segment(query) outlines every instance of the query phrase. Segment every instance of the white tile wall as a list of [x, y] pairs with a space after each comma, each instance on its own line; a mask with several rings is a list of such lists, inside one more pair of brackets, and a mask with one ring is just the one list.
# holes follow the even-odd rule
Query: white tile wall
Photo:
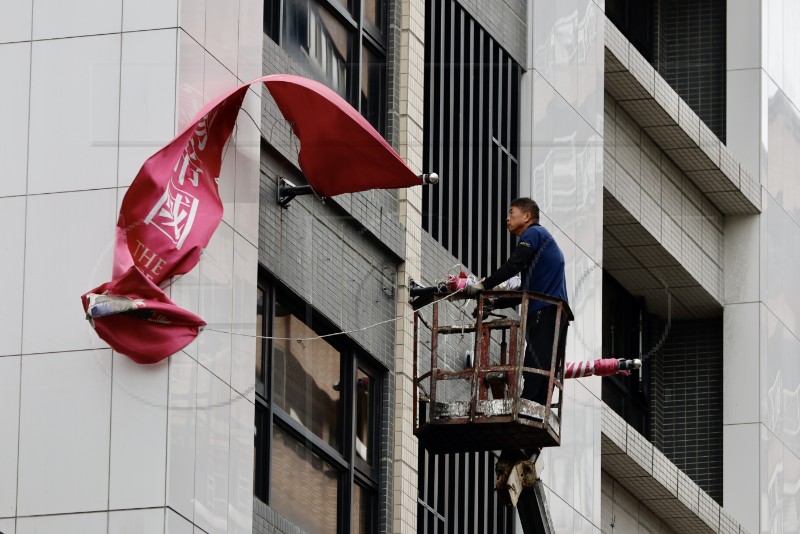
[[575, 490], [574, 486], [576, 474], [576, 457], [579, 440], [575, 433], [575, 426], [576, 422], [575, 415], [576, 408], [574, 391], [576, 386], [574, 380], [565, 382], [565, 396], [562, 409], [564, 413], [562, 420], [561, 434], [562, 438], [561, 446], [545, 449], [543, 457], [545, 468], [542, 478], [551, 490], [563, 501], [575, 509]]
[[258, 249], [247, 241], [236, 232], [234, 238], [233, 281], [233, 312], [232, 319], [234, 332], [247, 335], [232, 335], [231, 377], [230, 381], [232, 388], [250, 400], [254, 401], [255, 380], [254, 375], [256, 348], [256, 339], [252, 336], [256, 335], [256, 327], [255, 312], [256, 284], [258, 264]]
[[178, 34], [178, 51], [177, 126], [176, 131], [183, 129], [203, 106], [203, 84], [205, 68], [205, 53], [203, 49], [191, 35], [187, 34], [185, 29], [181, 28]]
[[594, 435], [599, 433], [599, 419], [594, 409], [594, 395], [583, 386], [584, 380], [575, 381], [575, 385], [572, 392], [574, 396], [574, 425], [573, 430], [574, 440], [574, 454], [573, 489], [574, 493], [573, 502], [574, 509], [583, 516], [589, 518], [593, 517], [594, 513], [596, 481], [594, 475], [596, 468], [594, 454], [594, 446], [598, 438]]
[[[28, 194], [109, 187], [116, 187], [119, 104], [120, 62], [120, 34], [71, 39], [34, 42], [32, 52], [29, 141]], [[67, 5], [64, 1], [36, 3]]]
[[577, 160], [576, 145], [578, 134], [578, 115], [565, 99], [556, 93], [554, 100], [554, 136], [555, 144], [553, 162], [552, 197], [548, 199], [550, 204], [540, 205], [541, 210], [547, 213], [550, 218], [563, 230], [570, 239], [575, 240], [576, 196], [576, 180]]
[[783, 532], [796, 532], [800, 531], [800, 509], [797, 504], [800, 497], [800, 460], [792, 451], [791, 453], [788, 449], [784, 451], [783, 468], [783, 478], [782, 499], [784, 504], [783, 511]]
[[761, 67], [761, 5], [769, 2], [753, 2], [745, 0], [731, 0], [727, 5], [727, 32], [738, 37], [728, 40], [726, 50], [726, 67], [729, 71], [759, 68]]
[[168, 506], [190, 520], [194, 520], [195, 471], [196, 449], [197, 388], [198, 365], [195, 360], [180, 352], [169, 359], [169, 393], [167, 478], [166, 488]]
[[262, 75], [263, 33], [263, 13], [264, 3], [246, 0], [239, 3], [238, 37], [238, 60], [236, 72], [239, 79], [246, 83]]
[[178, 23], [178, 0], [139, 0], [135, 2], [123, 1], [122, 28], [122, 32], [168, 28], [176, 27]]
[[108, 515], [108, 534], [163, 534], [165, 527], [165, 508], [154, 508], [152, 509], [111, 511]]
[[597, 39], [598, 14], [600, 12], [596, 5], [590, 0], [577, 0], [577, 46], [576, 50], [577, 70], [577, 107], [582, 117], [594, 127], [597, 113], [596, 107], [598, 90], [596, 73], [598, 69], [597, 63], [598, 57], [597, 47], [599, 46]]
[[[114, 189], [31, 196], [27, 199], [24, 298], [22, 353], [33, 353], [98, 348], [105, 346], [85, 320], [80, 300], [81, 295], [110, 279], [116, 211], [116, 198]], [[65, 239], [64, 236], [80, 236], [74, 239]], [[53, 283], [55, 274], [59, 283]]]
[[260, 115], [262, 85], [259, 84], [247, 92], [241, 111], [237, 120], [236, 173], [235, 194], [234, 229], [252, 244], [258, 246], [259, 211], [260, 163], [260, 133], [259, 126], [253, 123]]
[[194, 530], [193, 525], [183, 517], [176, 513], [172, 509], [168, 508], [166, 510], [165, 527], [164, 534], [193, 534]]
[[768, 307], [780, 318], [793, 334], [800, 336], [800, 285], [794, 283], [795, 266], [800, 262], [800, 229], [779, 204], [770, 195], [766, 195], [767, 201], [762, 217], [766, 218], [766, 242], [761, 244], [762, 262], [766, 262], [765, 268], [766, 280], [766, 302]]
[[550, 515], [555, 532], [561, 532], [570, 533], [574, 532], [574, 510], [558, 495], [546, 487], [546, 497], [549, 507]]
[[179, 0], [179, 23], [181, 28], [195, 41], [200, 45], [204, 47], [206, 31], [206, 0]]
[[[224, 211], [223, 220], [232, 226], [235, 218], [235, 208], [236, 162], [235, 131], [229, 141], [225, 150], [219, 178], [219, 191], [223, 204]], [[238, 86], [239, 82], [233, 73], [210, 54], [205, 53], [205, 72], [203, 89], [204, 97], [204, 102], [208, 102]]]
[[759, 70], [729, 70], [727, 74], [726, 141], [726, 147], [748, 172], [757, 177], [760, 170], [760, 128], [761, 74]]
[[[211, 98], [236, 85], [235, 73], [250, 80], [261, 72], [263, 6], [255, 0], [208, 1], [190, 0], [126, 2], [118, 0], [23, 0], [0, 3], [0, 60], [7, 73], [0, 81], [0, 156], [7, 172], [0, 186], [0, 224], [16, 230], [0, 237], [0, 286], [6, 304], [0, 320], [0, 422], [6, 430], [0, 438], [0, 516], [47, 514], [0, 522], [3, 532], [160, 533], [251, 531], [253, 404], [230, 388], [229, 381], [252, 399], [253, 338], [237, 338], [237, 357], [232, 364], [231, 337], [204, 334], [205, 344], [197, 343], [158, 365], [140, 366], [106, 348], [84, 320], [78, 297], [110, 277], [115, 222], [120, 198], [146, 158], [162, 146]], [[227, 225], [223, 225], [199, 267], [166, 290], [175, 300], [223, 329], [231, 330], [235, 292], [237, 322], [252, 314], [257, 264], [259, 156], [259, 128], [248, 119], [236, 130], [240, 146], [231, 145], [223, 175]], [[259, 89], [248, 96], [246, 107], [257, 122], [260, 112]], [[83, 513], [112, 508], [110, 513]], [[203, 530], [190, 524], [196, 517]]]
[[4, 0], [0, 5], [0, 43], [11, 42], [31, 40], [32, 24], [32, 6], [33, 0]]
[[230, 415], [231, 392], [230, 387], [221, 381], [202, 366], [198, 366], [197, 385], [196, 453], [194, 480], [195, 484], [194, 514], [195, 524], [210, 534], [227, 532], [228, 526], [230, 439]]
[[122, 8], [123, 0], [71, 0], [67, 2], [60, 0], [36, 0], [33, 4], [33, 40], [67, 37], [78, 37], [92, 35], [121, 32]]
[[578, 67], [577, 60], [577, 38], [578, 12], [578, 0], [564, 0], [556, 3], [555, 10], [555, 18], [553, 82], [554, 87], [571, 105], [575, 105], [577, 98]]
[[761, 360], [758, 356], [760, 347], [761, 323], [759, 315], [760, 307], [759, 303], [744, 303], [725, 305], [723, 316], [723, 355], [724, 359], [723, 372], [723, 391], [737, 392], [735, 395], [726, 396], [723, 406], [723, 424], [732, 424], [753, 423], [759, 421], [760, 388], [753, 386], [753, 377], [758, 376]]
[[532, 0], [533, 39], [529, 39], [533, 47], [533, 53], [530, 57], [534, 67], [539, 74], [552, 83], [553, 79], [553, 74], [555, 47], [555, 3], [545, 0]]
[[20, 356], [7, 356], [0, 358], [0, 428], [5, 429], [0, 435], [0, 517], [14, 517], [16, 508], [17, 488], [17, 471], [19, 424], [20, 366]]
[[122, 36], [121, 88], [120, 99], [118, 186], [129, 186], [146, 160], [170, 141], [175, 136], [175, 82], [177, 39], [177, 29], [127, 33]]
[[601, 150], [597, 148], [598, 137], [590, 125], [581, 118], [578, 118], [578, 145], [576, 149], [576, 204], [575, 237], [577, 245], [585, 252], [593, 257], [596, 255], [596, 234], [595, 229], [598, 225], [597, 218], [597, 193], [596, 156]]
[[17, 511], [19, 515], [51, 514], [106, 509], [108, 502], [111, 388], [111, 350], [93, 350], [89, 351], [27, 355], [22, 358], [21, 376], [19, 458]]
[[763, 466], [759, 451], [760, 425], [756, 424], [723, 425], [723, 500], [726, 509], [734, 513], [737, 520], [750, 532], [759, 532], [759, 504], [761, 492], [759, 477]]
[[17, 519], [16, 534], [51, 534], [108, 534], [108, 516], [107, 512], [97, 513], [56, 515], [36, 517], [21, 517]]
[[206, 0], [206, 11], [205, 48], [223, 65], [231, 72], [237, 72], [238, 48], [238, 40], [231, 37], [239, 35], [239, 0]]
[[165, 506], [165, 487], [167, 442], [168, 360], [151, 365], [140, 365], [121, 355], [115, 353], [113, 367], [109, 501], [110, 508], [139, 508]]
[[[25, 194], [27, 173], [28, 125], [31, 43], [0, 44], [0, 65], [3, 65], [3, 75], [0, 79], [0, 115], [3, 119], [0, 123], [0, 161], [4, 162], [4, 176], [0, 183], [0, 197]], [[0, 22], [0, 36], [5, 35], [2, 28], [3, 22]]]
[[255, 427], [254, 422], [254, 404], [231, 389], [230, 426], [229, 487], [228, 492], [228, 532], [232, 534], [250, 534], [252, 530], [253, 512], [253, 447]]
[[234, 232], [224, 221], [216, 230], [197, 267], [200, 273], [199, 283], [203, 289], [200, 294], [200, 315], [207, 323], [209, 327], [198, 336], [198, 362], [226, 383], [230, 383], [231, 371], [232, 330], [234, 249]]
[[3, 296], [4, 304], [0, 309], [0, 356], [20, 353], [22, 336], [22, 317], [19, 311], [22, 307], [23, 297], [24, 262], [25, 228], [25, 197], [13, 197], [11, 198], [0, 198], [0, 227], [7, 230], [0, 233], [0, 292]]

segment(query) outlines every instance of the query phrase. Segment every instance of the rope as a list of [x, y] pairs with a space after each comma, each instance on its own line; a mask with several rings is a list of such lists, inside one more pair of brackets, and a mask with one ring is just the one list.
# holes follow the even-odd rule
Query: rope
[[298, 343], [313, 341], [335, 336], [352, 334], [365, 331], [375, 327], [409, 318], [419, 311], [433, 305], [434, 303], [448, 300], [464, 290], [460, 289], [443, 298], [438, 301], [434, 301], [408, 313], [401, 316], [374, 323], [374, 324], [350, 330], [346, 330], [304, 338], [268, 336], [263, 336], [206, 327], [202, 330], [221, 333], [266, 340], [289, 341], [294, 341]]

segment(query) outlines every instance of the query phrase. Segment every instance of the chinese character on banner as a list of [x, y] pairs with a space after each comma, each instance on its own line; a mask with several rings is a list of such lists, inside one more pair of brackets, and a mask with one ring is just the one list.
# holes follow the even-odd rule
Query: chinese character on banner
[[190, 232], [197, 213], [199, 200], [185, 191], [179, 189], [170, 181], [161, 197], [144, 220], [145, 224], [151, 224], [170, 238], [175, 246], [176, 250], [180, 250]]

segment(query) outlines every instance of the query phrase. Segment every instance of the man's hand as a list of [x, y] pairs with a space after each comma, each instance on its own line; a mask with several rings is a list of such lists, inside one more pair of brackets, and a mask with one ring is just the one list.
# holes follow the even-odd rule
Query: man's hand
[[484, 285], [480, 282], [476, 282], [476, 283], [466, 286], [464, 290], [465, 295], [469, 297], [476, 298], [484, 289]]

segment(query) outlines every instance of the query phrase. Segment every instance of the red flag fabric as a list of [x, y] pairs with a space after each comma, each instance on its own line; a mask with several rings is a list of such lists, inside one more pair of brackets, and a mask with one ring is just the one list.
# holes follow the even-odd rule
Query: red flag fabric
[[177, 306], [151, 281], [137, 267], [132, 267], [120, 277], [97, 288], [82, 296], [84, 309], [97, 334], [115, 350], [128, 356], [139, 364], [155, 363], [183, 348], [195, 338], [206, 323], [195, 315]]
[[246, 84], [219, 98], [205, 107], [192, 122], [171, 142], [145, 162], [123, 199], [117, 226], [113, 276], [117, 277], [135, 265], [148, 278], [159, 284], [170, 277], [188, 272], [198, 263], [202, 249], [206, 247], [222, 218], [223, 210], [217, 184], [225, 145], [232, 131], [247, 88]]
[[422, 184], [421, 178], [415, 174], [370, 123], [341, 97], [331, 89], [316, 81], [291, 75], [275, 75], [264, 78], [265, 83], [284, 117], [292, 124], [293, 131], [300, 141], [299, 164], [312, 188], [321, 196], [326, 197], [378, 188], [402, 188]]
[[154, 363], [181, 349], [195, 338], [204, 324], [201, 319], [175, 305], [157, 286], [171, 277], [189, 272], [197, 263], [222, 218], [223, 209], [217, 185], [225, 147], [230, 136], [247, 90], [251, 84], [264, 82], [301, 142], [299, 161], [311, 188], [324, 197], [376, 188], [406, 187], [423, 183], [405, 164], [399, 156], [361, 115], [333, 91], [317, 82], [293, 75], [273, 75], [263, 77], [229, 91], [206, 105], [174, 139], [145, 162], [124, 197], [117, 224], [112, 281], [87, 292], [82, 298], [84, 310], [99, 336], [116, 350], [141, 363]]

